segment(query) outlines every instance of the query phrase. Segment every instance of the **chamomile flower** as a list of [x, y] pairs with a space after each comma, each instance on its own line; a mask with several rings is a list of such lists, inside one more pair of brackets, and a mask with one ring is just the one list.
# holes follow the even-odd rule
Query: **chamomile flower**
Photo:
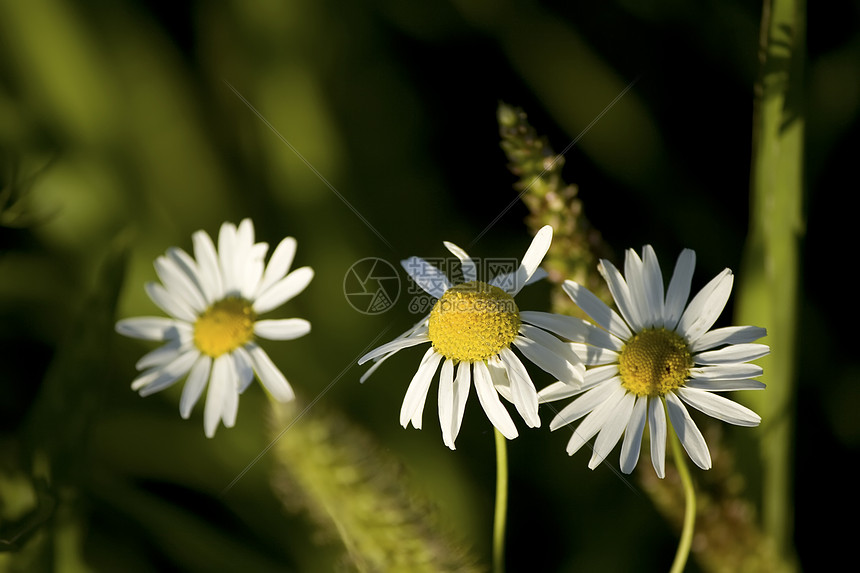
[[651, 246], [644, 246], [642, 259], [633, 249], [626, 251], [624, 275], [605, 259], [598, 266], [620, 311], [620, 316], [589, 291], [573, 281], [564, 281], [563, 290], [599, 326], [567, 316], [569, 339], [575, 341], [588, 368], [582, 388], [576, 389], [554, 383], [540, 392], [541, 403], [581, 394], [550, 421], [552, 431], [583, 418], [568, 443], [567, 452], [572, 455], [597, 434], [589, 467], [593, 469], [605, 459], [623, 435], [620, 462], [622, 472], [630, 473], [637, 463], [646, 422], [650, 429], [651, 461], [658, 477], [663, 478], [668, 430], [666, 413], [687, 454], [702, 470], [712, 467], [708, 447], [685, 404], [723, 421], [740, 426], [758, 426], [761, 418], [749, 409], [717, 394], [727, 391], [761, 389], [766, 385], [753, 379], [763, 373], [761, 367], [748, 362], [769, 354], [769, 346], [752, 343], [767, 334], [764, 328], [748, 326], [711, 329], [727, 303], [733, 283], [733, 274], [728, 268], [715, 277], [687, 304], [696, 257], [692, 249], [681, 252], [666, 292], [657, 258]]
[[145, 285], [147, 295], [170, 317], [139, 317], [120, 320], [115, 327], [118, 333], [135, 338], [167, 343], [143, 356], [135, 366], [141, 373], [130, 386], [144, 397], [163, 390], [187, 375], [179, 406], [181, 416], [187, 419], [208, 384], [204, 413], [204, 429], [207, 437], [212, 437], [220, 420], [229, 428], [235, 424], [238, 408], [238, 397], [252, 382], [255, 373], [272, 397], [279, 401], [288, 401], [294, 398], [294, 393], [286, 378], [256, 341], [257, 337], [275, 340], [291, 340], [310, 332], [310, 322], [300, 318], [259, 320], [258, 316], [276, 308], [303, 291], [313, 277], [311, 267], [303, 267], [288, 273], [296, 250], [296, 241], [291, 237], [284, 238], [274, 251], [267, 266], [264, 261], [269, 245], [254, 242], [254, 228], [251, 219], [244, 219], [238, 227], [226, 222], [220, 227], [217, 252], [211, 237], [203, 230], [193, 234], [194, 258], [180, 248], [171, 248], [153, 264], [162, 283], [150, 282]]
[[453, 450], [460, 429], [470, 388], [474, 384], [479, 401], [492, 424], [509, 440], [518, 436], [518, 430], [498, 395], [512, 402], [529, 427], [539, 427], [537, 392], [525, 366], [511, 348], [516, 347], [525, 357], [572, 389], [579, 388], [585, 369], [572, 344], [561, 340], [543, 329], [543, 325], [554, 320], [554, 314], [520, 311], [513, 298], [525, 284], [546, 276], [538, 267], [552, 242], [552, 228], [546, 225], [538, 232], [516, 271], [498, 276], [487, 282], [478, 281], [476, 262], [455, 244], [444, 242], [445, 247], [460, 260], [465, 283], [455, 285], [439, 270], [416, 256], [401, 262], [407, 272], [420, 287], [437, 300], [429, 315], [398, 338], [371, 351], [359, 360], [359, 365], [371, 360], [376, 362], [361, 378], [362, 383], [385, 360], [403, 348], [430, 343], [407, 390], [400, 413], [400, 423], [406, 428], [410, 422], [417, 429], [421, 429], [424, 406], [431, 382], [441, 364], [438, 397], [438, 410], [444, 443]]

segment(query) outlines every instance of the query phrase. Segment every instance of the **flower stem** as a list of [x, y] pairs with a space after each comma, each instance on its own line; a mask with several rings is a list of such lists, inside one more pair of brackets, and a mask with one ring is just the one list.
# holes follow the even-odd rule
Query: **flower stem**
[[507, 451], [507, 439], [494, 427], [495, 437], [497, 470], [496, 477], [496, 491], [494, 525], [493, 542], [493, 573], [504, 573], [505, 535], [507, 507], [508, 474]]
[[682, 573], [686, 564], [691, 548], [695, 522], [696, 508], [696, 497], [692, 479], [685, 461], [685, 456], [678, 438], [672, 431], [670, 440], [674, 459], [684, 488], [685, 500], [685, 512], [682, 533], [670, 573]]

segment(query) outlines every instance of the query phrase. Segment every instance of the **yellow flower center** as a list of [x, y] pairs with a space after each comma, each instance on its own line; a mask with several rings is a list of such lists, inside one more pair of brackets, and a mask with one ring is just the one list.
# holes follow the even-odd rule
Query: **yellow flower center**
[[621, 351], [619, 361], [619, 369], [623, 386], [630, 392], [638, 396], [661, 396], [683, 385], [693, 364], [691, 354], [685, 340], [675, 332], [661, 327], [642, 331], [633, 336], [625, 345]]
[[250, 341], [253, 337], [253, 329], [256, 316], [250, 303], [242, 298], [234, 297], [229, 297], [213, 304], [202, 314], [198, 318], [194, 326], [194, 343], [201, 352], [213, 358], [232, 351]]
[[516, 337], [520, 324], [519, 312], [512, 296], [499, 288], [479, 281], [473, 281], [457, 285], [447, 290], [432, 309], [429, 320], [429, 337], [435, 350], [450, 360], [470, 362], [483, 361], [497, 354], [501, 349], [509, 346]]

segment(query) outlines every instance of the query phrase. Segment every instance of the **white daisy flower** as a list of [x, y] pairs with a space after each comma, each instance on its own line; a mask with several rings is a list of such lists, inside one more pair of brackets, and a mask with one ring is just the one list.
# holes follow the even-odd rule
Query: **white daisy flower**
[[733, 273], [727, 268], [712, 280], [687, 304], [695, 262], [695, 251], [686, 249], [680, 255], [666, 293], [658, 260], [651, 246], [644, 246], [642, 259], [631, 249], [626, 252], [624, 275], [605, 259], [598, 266], [622, 315], [617, 314], [587, 289], [572, 281], [564, 281], [563, 290], [599, 326], [571, 317], [564, 317], [569, 339], [575, 341], [588, 368], [582, 388], [575, 389], [555, 383], [540, 392], [541, 403], [583, 394], [559, 412], [549, 425], [552, 431], [585, 417], [566, 446], [571, 456], [597, 434], [589, 467], [593, 469], [605, 459], [623, 435], [620, 463], [623, 473], [630, 473], [637, 464], [646, 420], [650, 428], [651, 460], [657, 475], [663, 479], [667, 438], [666, 412], [687, 454], [702, 470], [712, 467], [708, 446], [684, 404], [731, 424], [751, 427], [760, 424], [760, 417], [749, 409], [715, 393], [739, 390], [763, 389], [765, 384], [752, 379], [762, 374], [762, 368], [748, 362], [769, 354], [769, 346], [751, 343], [767, 334], [764, 328], [749, 326], [710, 329], [725, 307], [733, 284]]
[[295, 398], [290, 384], [255, 339], [288, 340], [303, 336], [310, 331], [310, 323], [303, 319], [258, 320], [258, 316], [278, 307], [304, 290], [314, 275], [311, 267], [302, 267], [287, 274], [296, 250], [296, 241], [291, 237], [284, 238], [274, 251], [268, 265], [263, 264], [269, 245], [254, 242], [254, 228], [251, 219], [244, 219], [238, 227], [231, 223], [224, 223], [220, 229], [217, 252], [211, 237], [204, 230], [193, 234], [194, 258], [180, 248], [171, 248], [153, 264], [162, 283], [150, 282], [145, 285], [148, 296], [170, 317], [141, 317], [119, 320], [116, 331], [128, 337], [167, 342], [163, 346], [143, 356], [135, 366], [143, 372], [132, 382], [131, 388], [146, 396], [165, 389], [187, 374], [179, 405], [181, 417], [187, 419], [208, 383], [204, 415], [205, 436], [212, 438], [220, 420], [227, 428], [235, 425], [239, 394], [249, 386], [255, 373], [272, 397], [283, 402]]
[[441, 362], [438, 404], [440, 421], [444, 443], [453, 450], [461, 424], [468, 395], [473, 382], [480, 402], [490, 421], [509, 440], [518, 436], [517, 428], [498, 396], [512, 402], [529, 427], [540, 427], [537, 391], [522, 362], [512, 350], [512, 345], [527, 358], [573, 390], [581, 384], [585, 369], [572, 344], [561, 340], [544, 329], [545, 325], [554, 321], [555, 315], [539, 312], [520, 312], [513, 298], [524, 285], [544, 277], [546, 273], [538, 268], [551, 243], [553, 229], [546, 225], [536, 235], [517, 270], [485, 282], [478, 281], [476, 264], [459, 246], [445, 242], [446, 248], [461, 261], [464, 283], [453, 285], [441, 271], [415, 256], [401, 262], [403, 266], [416, 283], [437, 301], [430, 313], [411, 329], [396, 339], [373, 350], [359, 360], [359, 365], [371, 360], [377, 362], [361, 377], [361, 383], [387, 358], [407, 347], [430, 343], [407, 390], [400, 413], [400, 422], [405, 429], [410, 422], [417, 429], [421, 428], [425, 400], [434, 375]]

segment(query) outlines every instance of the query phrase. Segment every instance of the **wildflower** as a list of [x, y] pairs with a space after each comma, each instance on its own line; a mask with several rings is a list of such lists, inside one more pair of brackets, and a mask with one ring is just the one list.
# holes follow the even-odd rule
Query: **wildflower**
[[179, 405], [181, 416], [187, 419], [203, 391], [208, 386], [204, 415], [204, 429], [207, 437], [212, 437], [220, 420], [229, 428], [235, 424], [238, 408], [238, 397], [252, 382], [255, 373], [272, 397], [279, 401], [293, 400], [295, 394], [286, 378], [256, 341], [257, 337], [275, 340], [291, 340], [310, 332], [310, 322], [300, 318], [259, 320], [258, 316], [278, 307], [303, 291], [314, 275], [311, 267], [302, 267], [288, 274], [296, 249], [296, 241], [291, 237], [283, 239], [274, 251], [268, 265], [263, 264], [269, 245], [254, 242], [254, 228], [251, 219], [244, 219], [238, 227], [228, 222], [220, 227], [217, 252], [211, 237], [202, 230], [193, 234], [194, 258], [180, 248], [171, 248], [153, 264], [162, 283], [150, 282], [145, 285], [148, 296], [170, 317], [138, 317], [119, 320], [116, 331], [128, 337], [166, 342], [163, 346], [143, 356], [135, 366], [142, 371], [132, 383], [131, 388], [146, 396], [165, 389], [187, 374]]
[[645, 245], [641, 259], [633, 249], [627, 250], [624, 268], [626, 278], [609, 261], [601, 260], [599, 267], [621, 314], [616, 313], [583, 286], [569, 280], [562, 285], [565, 292], [600, 327], [568, 316], [568, 339], [575, 341], [588, 368], [582, 388], [574, 389], [557, 383], [540, 392], [541, 403], [581, 394], [550, 421], [552, 431], [583, 418], [566, 447], [571, 456], [597, 434], [589, 467], [593, 469], [603, 461], [623, 435], [620, 464], [623, 472], [630, 473], [637, 463], [646, 420], [650, 429], [651, 461], [658, 476], [663, 478], [667, 435], [666, 413], [687, 454], [702, 470], [712, 467], [708, 446], [684, 404], [720, 420], [740, 426], [757, 426], [761, 418], [749, 409], [716, 393], [738, 390], [763, 389], [765, 384], [752, 379], [762, 374], [762, 368], [748, 362], [769, 354], [769, 346], [751, 343], [767, 334], [764, 328], [748, 326], [711, 329], [727, 303], [733, 283], [733, 273], [727, 268], [708, 283], [687, 305], [696, 254], [691, 250], [682, 251], [665, 295], [661, 270], [652, 247]]
[[512, 402], [528, 426], [540, 427], [537, 391], [522, 362], [511, 348], [516, 347], [525, 357], [566, 385], [576, 389], [583, 379], [584, 367], [572, 344], [561, 340], [542, 327], [555, 316], [547, 313], [520, 311], [513, 298], [525, 285], [546, 275], [538, 268], [552, 241], [552, 228], [546, 225], [538, 232], [516, 271], [498, 276], [487, 282], [478, 281], [475, 262], [459, 247], [447, 242], [443, 245], [461, 261], [465, 282], [455, 285], [439, 270], [416, 256], [402, 262], [405, 269], [420, 287], [437, 300], [431, 312], [412, 328], [396, 339], [373, 350], [359, 360], [359, 365], [371, 360], [377, 361], [362, 377], [362, 382], [386, 359], [404, 348], [430, 343], [407, 390], [400, 413], [400, 422], [405, 428], [410, 423], [420, 430], [426, 396], [435, 373], [441, 362], [438, 403], [439, 415], [444, 444], [454, 450], [466, 403], [472, 383], [488, 419], [508, 440], [517, 437], [518, 430], [498, 395]]

